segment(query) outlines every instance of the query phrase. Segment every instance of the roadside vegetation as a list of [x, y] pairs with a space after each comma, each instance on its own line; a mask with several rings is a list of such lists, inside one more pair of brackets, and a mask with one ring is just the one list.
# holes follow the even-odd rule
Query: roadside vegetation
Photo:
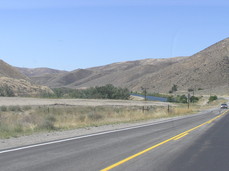
[[142, 107], [136, 106], [132, 107], [122, 106], [68, 106], [63, 105], [41, 106], [0, 106], [0, 139], [15, 137], [32, 134], [38, 132], [42, 132], [66, 130], [80, 128], [94, 127], [102, 125], [123, 123], [136, 122], [153, 119], [163, 118], [177, 116], [185, 115], [195, 113], [203, 109], [212, 107], [213, 106], [217, 106], [224, 101], [220, 99], [207, 103], [207, 97], [206, 100], [201, 99], [198, 103], [190, 104], [189, 109], [186, 104], [178, 104], [171, 106], [158, 106]]
[[202, 98], [200, 97], [194, 96], [190, 96], [189, 100], [188, 97], [185, 95], [180, 95], [174, 96], [170, 95], [172, 96], [167, 97], [167, 101], [169, 102], [180, 103], [188, 103], [188, 101], [191, 103], [196, 103]]
[[218, 99], [218, 98], [215, 94], [214, 96], [210, 96], [208, 101], [209, 103], [214, 101]]

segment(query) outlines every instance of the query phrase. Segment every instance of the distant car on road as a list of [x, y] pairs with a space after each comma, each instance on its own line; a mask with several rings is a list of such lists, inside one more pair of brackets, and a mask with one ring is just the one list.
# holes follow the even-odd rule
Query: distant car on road
[[228, 105], [226, 104], [221, 104], [221, 109], [227, 109], [228, 107]]

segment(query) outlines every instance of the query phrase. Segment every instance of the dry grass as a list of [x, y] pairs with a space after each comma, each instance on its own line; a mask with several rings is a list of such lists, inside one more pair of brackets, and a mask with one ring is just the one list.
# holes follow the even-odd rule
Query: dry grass
[[172, 106], [168, 112], [168, 107], [162, 106], [154, 106], [149, 108], [143, 111], [142, 107], [136, 106], [131, 106], [127, 107], [123, 106], [99, 106], [95, 107], [89, 106], [63, 106], [59, 105], [53, 106], [39, 106], [35, 107], [27, 106], [0, 106], [0, 138], [6, 138], [15, 137], [28, 134], [31, 134], [35, 132], [47, 131], [62, 130], [72, 129], [86, 127], [129, 122], [134, 122], [152, 119], [164, 118], [169, 117], [185, 115], [198, 112], [200, 110], [205, 109], [214, 105], [218, 105], [225, 101], [220, 100], [206, 105], [191, 104], [189, 110], [186, 105]]

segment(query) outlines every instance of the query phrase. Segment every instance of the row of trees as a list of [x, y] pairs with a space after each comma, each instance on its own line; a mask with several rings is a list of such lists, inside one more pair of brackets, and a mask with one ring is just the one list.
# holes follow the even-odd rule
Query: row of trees
[[[169, 96], [167, 99], [168, 102], [184, 103], [188, 103], [188, 97], [184, 95], [179, 95], [175, 96]], [[199, 101], [199, 97], [193, 96], [192, 95], [189, 99], [189, 102], [194, 103], [198, 102]]]
[[100, 86], [93, 87], [86, 89], [81, 90], [77, 89], [61, 88], [54, 88], [53, 90], [54, 94], [49, 94], [46, 93], [42, 95], [43, 97], [54, 98], [62, 98], [66, 97], [73, 98], [95, 99], [129, 99], [130, 95], [130, 91], [126, 88], [124, 88], [116, 87], [111, 84], [106, 84], [108, 85], [98, 87]]
[[[188, 97], [184, 95], [179, 95], [175, 96], [169, 96], [167, 99], [168, 102], [183, 103], [188, 103]], [[195, 103], [199, 101], [200, 97], [192, 96], [189, 98], [189, 102], [191, 103]], [[218, 97], [214, 95], [215, 96], [210, 96], [208, 100], [209, 103], [218, 99]]]
[[[175, 92], [178, 91], [178, 86], [176, 84], [173, 84], [172, 88], [171, 86], [171, 90], [169, 90], [169, 92], [170, 94]], [[188, 92], [194, 92], [196, 88], [195, 89], [191, 88], [188, 88]], [[199, 88], [196, 90], [203, 90], [203, 88]]]

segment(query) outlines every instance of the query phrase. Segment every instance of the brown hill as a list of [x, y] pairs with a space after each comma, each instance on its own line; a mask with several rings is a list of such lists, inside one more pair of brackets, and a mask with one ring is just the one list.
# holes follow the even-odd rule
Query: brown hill
[[99, 86], [107, 84], [112, 84], [116, 86], [127, 87], [132, 88], [134, 81], [163, 69], [173, 64], [178, 62], [184, 58], [178, 57], [180, 58], [158, 59], [148, 59], [136, 61], [132, 61], [117, 63], [112, 64], [104, 66], [85, 69], [79, 69], [65, 74], [61, 76], [57, 77], [47, 84], [51, 87], [61, 87], [63, 86], [73, 88], [83, 88], [95, 86]]
[[[173, 84], [178, 85], [178, 90], [182, 91], [186, 91], [190, 88], [199, 90], [204, 89], [203, 93], [212, 94], [210, 93], [221, 94], [228, 94], [229, 74], [229, 38], [219, 42], [184, 60], [172, 65], [171, 66], [151, 75], [140, 80], [143, 86], [147, 86], [154, 91], [164, 92], [168, 92], [171, 88]], [[139, 89], [139, 85], [135, 87], [135, 89]]]
[[229, 85], [229, 37], [189, 57], [183, 57], [160, 59], [149, 59], [116, 63], [108, 65], [85, 69], [80, 69], [69, 72], [57, 72], [54, 74], [41, 74], [37, 76], [25, 74], [33, 79], [35, 78], [45, 85], [52, 87], [58, 87], [83, 88], [108, 84], [112, 84], [116, 86], [127, 87], [134, 91], [141, 91], [141, 87], [146, 87], [149, 91], [153, 92], [168, 93], [174, 84], [178, 86], [178, 91], [187, 93], [187, 89], [193, 88], [191, 89], [202, 90], [198, 93], [211, 94], [209, 93], [222, 94], [229, 93], [228, 83]]
[[67, 71], [55, 70], [56, 69], [44, 68], [36, 68], [32, 69], [26, 68], [17, 68], [19, 71], [31, 79], [33, 83], [41, 85], [45, 85], [48, 81], [49, 82], [56, 77], [60, 75], [60, 76], [66, 73], [68, 73]]
[[20, 72], [19, 71], [17, 68], [13, 67], [10, 65], [6, 63], [2, 60], [0, 60], [0, 77], [8, 77], [16, 79], [20, 79], [29, 80], [29, 78]]
[[17, 68], [13, 67], [1, 60], [0, 61], [0, 88], [2, 93], [4, 91], [6, 87], [10, 88], [16, 96], [25, 96], [29, 95], [33, 96], [46, 92], [52, 93], [52, 91], [50, 88], [43, 86], [36, 85], [30, 82], [32, 81], [25, 75], [20, 72]]

